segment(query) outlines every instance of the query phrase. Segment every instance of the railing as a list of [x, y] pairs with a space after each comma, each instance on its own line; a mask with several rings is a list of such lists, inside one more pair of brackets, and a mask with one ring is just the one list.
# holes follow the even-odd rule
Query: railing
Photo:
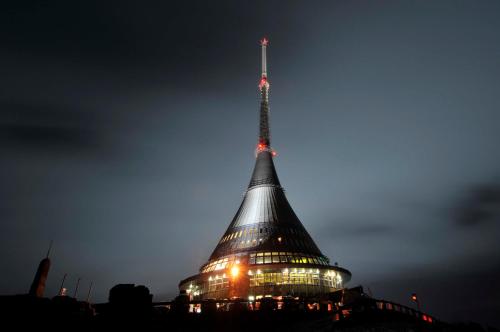
[[354, 314], [353, 309], [359, 305], [363, 306], [370, 312], [382, 312], [402, 315], [413, 319], [431, 324], [435, 324], [439, 321], [433, 316], [410, 307], [403, 305], [394, 302], [363, 297], [363, 303], [357, 302], [350, 305], [342, 305], [325, 300], [321, 301], [315, 301], [296, 298], [284, 298], [280, 299], [266, 297], [254, 300], [240, 299], [202, 300], [182, 301], [169, 301], [153, 303], [153, 306], [166, 308], [173, 311], [176, 308], [183, 307], [183, 311], [193, 313], [202, 313], [206, 311], [212, 312], [217, 311], [245, 310], [254, 311], [282, 311], [325, 312], [336, 321], [348, 319]]
[[411, 316], [426, 322], [431, 323], [438, 321], [436, 318], [426, 313], [420, 311], [413, 308], [389, 301], [382, 300], [378, 300], [372, 299], [375, 301], [377, 310], [386, 311], [398, 312], [405, 315]]

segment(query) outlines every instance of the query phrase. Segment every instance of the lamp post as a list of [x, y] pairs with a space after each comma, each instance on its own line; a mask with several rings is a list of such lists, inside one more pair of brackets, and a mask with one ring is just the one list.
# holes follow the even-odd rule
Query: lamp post
[[411, 298], [411, 300], [417, 304], [418, 311], [421, 311], [420, 302], [418, 298], [416, 293], [412, 293]]

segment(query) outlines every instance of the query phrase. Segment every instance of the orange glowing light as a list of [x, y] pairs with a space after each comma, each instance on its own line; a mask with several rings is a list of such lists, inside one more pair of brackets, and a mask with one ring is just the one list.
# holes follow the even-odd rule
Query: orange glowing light
[[231, 274], [233, 278], [236, 278], [238, 276], [239, 272], [239, 268], [237, 266], [233, 266], [231, 269]]

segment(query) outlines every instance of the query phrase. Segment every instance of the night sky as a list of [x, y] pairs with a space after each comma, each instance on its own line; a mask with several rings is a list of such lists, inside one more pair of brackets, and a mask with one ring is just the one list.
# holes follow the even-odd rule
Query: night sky
[[258, 129], [260, 47], [257, 40], [266, 35], [270, 40], [268, 51], [272, 146], [279, 152], [274, 162], [291, 205], [324, 254], [354, 274], [350, 287], [361, 284], [375, 296], [409, 305], [409, 294], [418, 293], [424, 310], [444, 320], [473, 320], [500, 326], [500, 145], [500, 1], [268, 1], [144, 2], [112, 1], [11, 2], [0, 9], [0, 260], [2, 268], [0, 294], [26, 293], [52, 238], [54, 243], [46, 296], [55, 296], [64, 273], [69, 273], [66, 285], [72, 295], [77, 277], [82, 277], [80, 296], [85, 297], [91, 279], [95, 286], [93, 301], [106, 301], [109, 288], [120, 282], [148, 285], [156, 300], [168, 300], [177, 294], [178, 281], [195, 273], [206, 260], [236, 212], [252, 172]]

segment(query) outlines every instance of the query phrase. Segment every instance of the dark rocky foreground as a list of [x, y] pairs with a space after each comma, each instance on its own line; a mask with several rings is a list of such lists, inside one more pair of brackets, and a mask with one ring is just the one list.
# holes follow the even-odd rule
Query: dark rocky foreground
[[111, 290], [108, 303], [94, 305], [66, 296], [57, 296], [51, 299], [24, 295], [0, 297], [0, 316], [3, 327], [14, 327], [5, 330], [15, 330], [34, 329], [38, 330], [101, 331], [129, 330], [146, 331], [287, 331], [338, 331], [342, 332], [369, 331], [451, 331], [485, 331], [492, 332], [500, 330], [492, 328], [485, 328], [475, 323], [450, 324], [442, 322], [434, 317], [394, 303], [373, 299], [361, 294], [353, 296], [344, 296], [346, 302], [339, 306], [323, 301], [314, 302], [288, 298], [277, 300], [267, 299], [251, 302], [236, 299], [222, 302], [208, 301], [190, 302], [187, 296], [181, 295], [171, 302], [153, 304], [152, 296], [146, 286], [118, 285]]

